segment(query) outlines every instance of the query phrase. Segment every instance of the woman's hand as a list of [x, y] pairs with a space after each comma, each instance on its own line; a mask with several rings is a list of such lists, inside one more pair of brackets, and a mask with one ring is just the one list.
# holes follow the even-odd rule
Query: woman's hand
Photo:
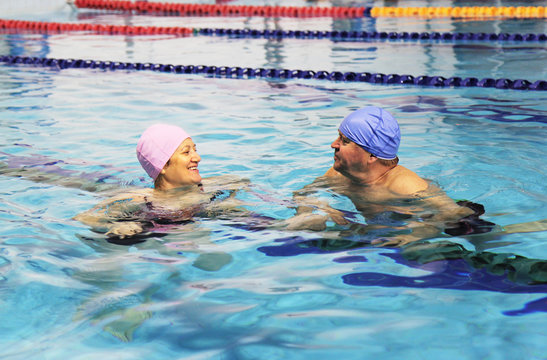
[[142, 225], [138, 222], [118, 222], [112, 224], [109, 228], [105, 235], [108, 237], [118, 237], [123, 240], [125, 237], [130, 237], [142, 233], [143, 231]]

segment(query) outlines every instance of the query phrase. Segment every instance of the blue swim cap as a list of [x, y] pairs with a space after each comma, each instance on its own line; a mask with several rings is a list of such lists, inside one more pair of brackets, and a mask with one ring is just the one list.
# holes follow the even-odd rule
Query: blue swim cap
[[354, 142], [373, 155], [379, 158], [387, 160], [391, 160], [396, 158], [398, 149], [400, 142], [400, 131], [398, 123], [389, 112], [378, 107], [370, 106], [355, 111], [348, 115], [340, 124], [339, 131], [350, 140]]

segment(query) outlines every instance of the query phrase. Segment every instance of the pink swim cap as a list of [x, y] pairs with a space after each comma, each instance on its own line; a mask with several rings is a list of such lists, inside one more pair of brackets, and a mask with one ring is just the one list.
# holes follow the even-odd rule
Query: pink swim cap
[[148, 175], [155, 180], [167, 162], [176, 150], [185, 139], [191, 137], [181, 128], [176, 126], [165, 124], [155, 124], [146, 129], [139, 139], [136, 150], [138, 159], [141, 165]]

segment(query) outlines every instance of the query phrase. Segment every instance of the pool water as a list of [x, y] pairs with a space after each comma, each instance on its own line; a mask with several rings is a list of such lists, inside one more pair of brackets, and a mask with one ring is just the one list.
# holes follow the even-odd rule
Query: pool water
[[[234, 175], [251, 180], [251, 189], [238, 195], [259, 218], [287, 219], [295, 213], [289, 206], [293, 193], [324, 173], [332, 163], [332, 143], [341, 119], [355, 108], [373, 104], [390, 110], [399, 121], [403, 137], [399, 153], [401, 164], [434, 181], [453, 199], [465, 199], [484, 205], [483, 219], [503, 227], [547, 219], [544, 155], [547, 151], [547, 97], [544, 92], [470, 88], [438, 88], [301, 80], [226, 79], [193, 75], [83, 69], [54, 69], [1, 63], [0, 68], [0, 292], [0, 357], [6, 359], [285, 359], [335, 358], [544, 359], [547, 352], [547, 286], [544, 281], [531, 285], [529, 275], [545, 274], [547, 231], [441, 237], [404, 249], [375, 247], [360, 241], [360, 234], [341, 230], [333, 224], [319, 232], [267, 228], [228, 218], [201, 218], [130, 246], [115, 245], [72, 218], [106, 198], [104, 193], [86, 191], [73, 184], [84, 182], [118, 188], [151, 187], [135, 156], [135, 145], [143, 129], [158, 121], [184, 126], [198, 145], [201, 176]], [[236, 39], [225, 37], [113, 36], [78, 33], [51, 34], [0, 32], [0, 55], [10, 55], [179, 64], [300, 69], [538, 80], [547, 80], [547, 49], [544, 42], [341, 42], [294, 39]], [[546, 33], [545, 20], [474, 20], [409, 18], [340, 20], [329, 19], [189, 18], [134, 15], [60, 7], [48, 11], [8, 13], [2, 17], [30, 20], [142, 25], [274, 29]], [[326, 190], [318, 195], [348, 213], [356, 211], [349, 200]], [[260, 4], [306, 6], [353, 5], [357, 2], [331, 1], [316, 2], [265, 1]], [[49, 174], [52, 182], [21, 176], [33, 171]], [[480, 262], [486, 258], [517, 267], [496, 268]], [[414, 1], [404, 6], [428, 6], [428, 2]]]

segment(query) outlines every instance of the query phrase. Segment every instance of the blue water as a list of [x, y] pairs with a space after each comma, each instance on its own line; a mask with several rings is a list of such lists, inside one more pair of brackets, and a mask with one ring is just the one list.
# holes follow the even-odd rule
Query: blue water
[[[403, 138], [399, 153], [401, 164], [434, 181], [453, 199], [467, 199], [484, 205], [486, 212], [482, 218], [503, 227], [547, 218], [544, 155], [547, 151], [547, 97], [544, 92], [467, 88], [431, 88], [301, 80], [280, 81], [208, 78], [203, 76], [81, 69], [58, 70], [0, 64], [0, 161], [15, 169], [35, 170], [59, 176], [53, 183], [2, 175], [0, 181], [0, 357], [7, 359], [295, 359], [364, 358], [399, 359], [544, 359], [547, 352], [547, 285], [532, 285], [510, 273], [473, 265], [473, 255], [487, 254], [540, 261], [547, 259], [547, 232], [479, 235], [432, 239], [431, 244], [451, 243], [442, 252], [425, 248], [397, 249], [379, 248], [351, 242], [359, 234], [344, 235], [333, 225], [323, 232], [255, 228], [227, 219], [200, 219], [130, 247], [111, 244], [72, 217], [102, 201], [106, 196], [61, 184], [58, 179], [82, 179], [123, 188], [152, 186], [135, 158], [134, 148], [139, 135], [148, 125], [160, 121], [181, 125], [192, 135], [202, 159], [200, 170], [203, 176], [235, 175], [251, 179], [254, 193], [239, 194], [255, 213], [282, 220], [294, 213], [287, 206], [294, 192], [324, 173], [332, 161], [331, 142], [335, 139], [339, 122], [350, 111], [366, 104], [388, 108], [400, 122]], [[136, 37], [77, 34], [40, 35], [0, 33], [0, 54], [158, 63], [376, 72], [421, 75], [466, 76], [537, 80], [547, 80], [547, 50], [544, 43], [333, 42], [329, 40], [296, 40], [234, 39], [200, 36], [177, 39], [169, 36]], [[546, 33], [543, 20], [452, 21], [445, 19], [379, 19], [339, 20], [325, 19], [165, 18], [63, 8], [52, 12], [13, 14], [15, 19], [170, 26], [328, 30], [494, 32]], [[233, 260], [216, 272], [192, 266], [202, 253], [228, 253]], [[320, 195], [338, 208], [354, 211], [348, 199], [326, 192]], [[304, 1], [290, 4], [313, 6]], [[425, 5], [420, 0], [408, 5]]]

